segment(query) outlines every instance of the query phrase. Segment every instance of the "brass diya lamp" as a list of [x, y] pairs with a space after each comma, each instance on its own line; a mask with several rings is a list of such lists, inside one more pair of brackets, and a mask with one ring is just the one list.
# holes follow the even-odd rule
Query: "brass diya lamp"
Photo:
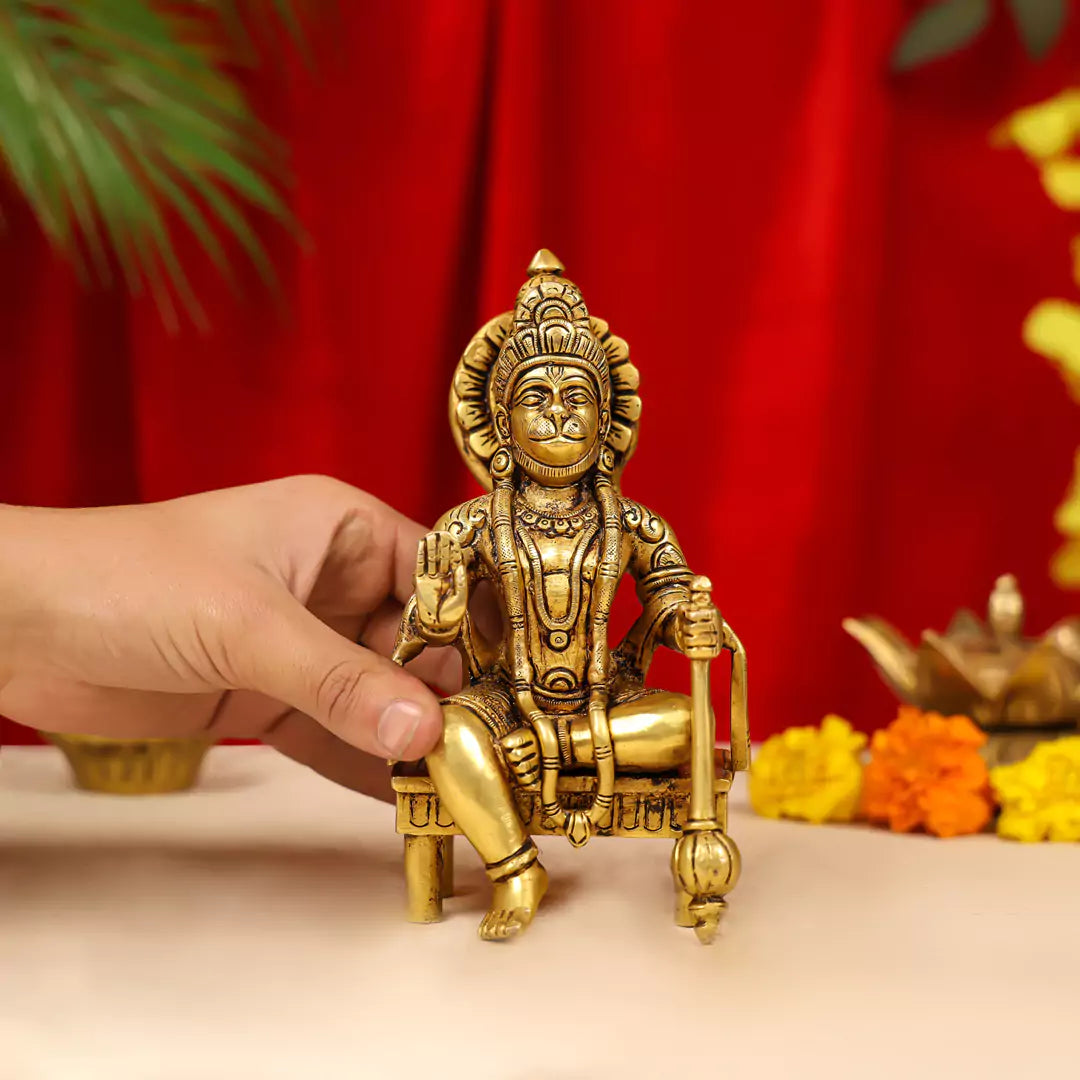
[[879, 617], [845, 618], [843, 628], [868, 651], [881, 677], [904, 703], [945, 715], [967, 715], [989, 735], [986, 751], [991, 766], [1023, 759], [1039, 741], [1077, 732], [1080, 722], [1080, 618], [1064, 619], [1038, 638], [1023, 636], [1024, 602], [1014, 575], [999, 576], [989, 599], [985, 624], [968, 610], [957, 611], [944, 635], [926, 629], [915, 647], [898, 631]]
[[88, 735], [47, 733], [46, 737], [63, 752], [71, 768], [77, 786], [88, 791], [121, 795], [164, 794], [188, 790], [195, 785], [205, 755], [213, 741], [196, 738], [177, 738], [119, 739]]

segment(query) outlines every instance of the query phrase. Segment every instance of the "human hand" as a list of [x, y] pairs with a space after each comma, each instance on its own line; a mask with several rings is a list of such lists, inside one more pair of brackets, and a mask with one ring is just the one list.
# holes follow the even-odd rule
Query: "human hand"
[[[365, 790], [382, 782], [384, 764], [368, 756], [418, 758], [434, 746], [442, 730], [436, 697], [416, 678], [388, 661], [403, 604], [412, 592], [416, 545], [425, 530], [366, 493], [329, 478], [308, 476], [213, 492], [146, 506], [67, 510], [0, 507], [0, 714], [44, 730], [129, 738], [205, 735], [211, 738], [259, 738], [337, 781]], [[446, 690], [460, 686], [460, 660], [452, 650], [428, 650], [409, 670]]]
[[452, 640], [457, 633], [468, 606], [468, 587], [463, 553], [460, 544], [450, 533], [436, 531], [427, 534], [418, 545], [415, 572], [415, 588], [417, 621], [424, 638], [434, 643], [445, 644]]

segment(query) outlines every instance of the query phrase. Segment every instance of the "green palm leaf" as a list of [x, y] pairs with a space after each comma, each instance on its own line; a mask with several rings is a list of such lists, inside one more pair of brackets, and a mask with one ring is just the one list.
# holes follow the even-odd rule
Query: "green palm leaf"
[[[174, 248], [172, 225], [182, 221], [218, 267], [229, 272], [222, 238], [231, 237], [245, 250], [268, 281], [273, 277], [270, 263], [244, 211], [251, 206], [291, 226], [291, 218], [279, 188], [284, 156], [282, 149], [255, 115], [228, 67], [245, 59], [238, 54], [235, 33], [245, 18], [244, 0], [195, 0], [165, 4], [149, 0], [0, 0], [0, 162], [28, 203], [49, 240], [87, 275], [108, 282], [117, 268], [134, 292], [148, 285], [169, 323], [176, 324], [176, 301], [198, 322], [204, 317]], [[300, 36], [300, 22], [287, 0], [262, 6], [276, 10], [287, 32]]]

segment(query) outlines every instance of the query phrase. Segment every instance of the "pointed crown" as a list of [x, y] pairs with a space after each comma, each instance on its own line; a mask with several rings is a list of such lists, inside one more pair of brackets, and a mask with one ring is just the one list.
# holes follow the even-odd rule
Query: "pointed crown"
[[576, 363], [593, 375], [596, 380], [603, 408], [607, 406], [610, 395], [610, 378], [606, 350], [594, 333], [588, 311], [578, 286], [562, 277], [564, 267], [548, 249], [540, 249], [528, 268], [529, 278], [518, 293], [510, 333], [500, 350], [491, 385], [492, 404], [506, 404], [510, 392], [519, 377], [527, 371], [555, 360]]

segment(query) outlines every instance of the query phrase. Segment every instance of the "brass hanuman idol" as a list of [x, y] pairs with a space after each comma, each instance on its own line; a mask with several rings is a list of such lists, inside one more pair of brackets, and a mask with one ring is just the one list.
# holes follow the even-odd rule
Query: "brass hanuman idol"
[[[620, 493], [620, 475], [635, 447], [641, 406], [627, 345], [589, 312], [553, 254], [543, 249], [534, 259], [513, 311], [492, 320], [473, 337], [459, 363], [451, 391], [451, 423], [459, 450], [487, 493], [448, 512], [419, 546], [414, 593], [404, 612], [394, 659], [404, 664], [428, 646], [456, 646], [466, 666], [468, 686], [443, 702], [444, 735], [421, 769], [395, 768], [399, 831], [404, 833], [411, 919], [434, 922], [452, 888], [452, 836], [461, 831], [480, 854], [493, 887], [491, 904], [478, 929], [484, 940], [505, 940], [527, 928], [548, 885], [532, 834], [562, 834], [577, 848], [596, 835], [672, 837], [677, 921], [709, 942], [739, 870], [739, 852], [726, 833], [726, 799], [734, 772], [749, 764], [744, 650], [711, 601], [708, 579], [694, 577], [667, 522]], [[708, 666], [723, 648], [732, 651], [732, 750], [716, 752]], [[646, 688], [644, 679], [654, 652], [662, 644], [685, 654], [692, 664], [692, 697]], [[609, 648], [608, 623], [617, 585], [626, 572], [635, 579], [643, 612], [615, 650]], [[503, 616], [504, 640], [488, 641], [469, 612], [478, 583], [491, 584]]]

